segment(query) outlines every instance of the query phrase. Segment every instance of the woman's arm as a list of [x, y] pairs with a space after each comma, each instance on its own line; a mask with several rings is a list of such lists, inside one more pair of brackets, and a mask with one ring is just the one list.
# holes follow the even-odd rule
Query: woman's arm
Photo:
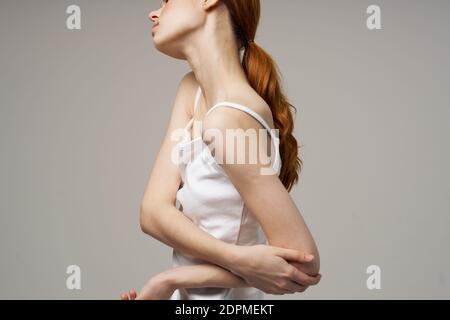
[[[242, 278], [217, 265], [207, 264], [201, 264], [197, 265], [183, 266], [170, 269], [159, 274], [153, 277], [144, 285], [136, 299], [139, 300], [168, 300], [176, 289], [191, 288], [204, 288], [208, 287], [221, 288], [242, 288], [249, 287], [249, 284]], [[303, 292], [306, 288], [292, 283], [284, 288], [277, 288], [272, 292], [278, 294], [283, 294], [299, 292]]]
[[[200, 288], [207, 287], [230, 288], [235, 288], [250, 287], [246, 280], [219, 266], [210, 264], [199, 264], [201, 265], [183, 266], [171, 269], [170, 269], [162, 273], [161, 279], [167, 283], [171, 288]], [[278, 287], [267, 288], [266, 293], [280, 294], [289, 293], [302, 292], [307, 288], [290, 281], [288, 281]]]
[[[310, 262], [296, 267], [311, 275], [318, 274], [320, 267], [319, 253], [314, 240], [300, 212], [286, 189], [276, 174], [266, 174], [267, 168], [258, 156], [255, 164], [250, 163], [240, 164], [237, 160], [239, 155], [234, 155], [234, 148], [225, 148], [233, 145], [234, 141], [227, 141], [228, 137], [235, 139], [232, 135], [227, 134], [227, 130], [239, 130], [243, 132], [250, 130], [256, 130], [256, 132], [262, 128], [260, 123], [250, 115], [232, 108], [219, 108], [209, 114], [208, 118], [203, 120], [204, 140], [209, 142], [214, 136], [215, 140], [219, 131], [223, 140], [219, 143], [212, 141], [214, 147], [212, 153], [223, 168], [225, 172], [242, 197], [247, 207], [261, 224], [269, 244], [274, 246], [293, 249], [313, 254], [315, 259]], [[242, 150], [244, 159], [252, 159], [249, 154], [256, 155], [266, 154], [267, 146], [257, 133], [257, 143], [253, 143], [247, 139], [242, 139]], [[228, 159], [234, 160], [231, 164]]]
[[[167, 270], [151, 278], [142, 288], [137, 295], [134, 289], [130, 291], [130, 296], [132, 300], [166, 300], [170, 299], [176, 289], [191, 288], [203, 288], [207, 287], [226, 288], [236, 288], [248, 286], [245, 280], [216, 265], [206, 264], [198, 264], [200, 265], [183, 266]], [[122, 299], [128, 300], [128, 295], [124, 295], [127, 297]]]
[[219, 266], [210, 264], [199, 264], [201, 265], [183, 266], [167, 270], [165, 276], [169, 285], [175, 288], [202, 288], [206, 287], [229, 288], [236, 288], [249, 287], [249, 286], [244, 279]]
[[173, 138], [172, 134], [178, 133], [183, 135], [183, 129], [192, 117], [190, 110], [194, 100], [197, 84], [194, 74], [191, 72], [184, 76], [179, 84], [167, 131], [152, 169], [141, 204], [140, 217], [140, 223], [142, 231], [171, 247], [179, 251], [224, 267], [233, 264], [232, 245], [217, 239], [201, 229], [175, 207], [176, 193], [180, 186], [181, 179], [178, 167], [172, 158], [172, 154], [178, 141]]

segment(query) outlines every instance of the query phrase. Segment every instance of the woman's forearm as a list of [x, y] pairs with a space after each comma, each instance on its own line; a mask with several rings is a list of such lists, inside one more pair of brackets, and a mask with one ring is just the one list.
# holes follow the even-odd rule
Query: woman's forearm
[[141, 210], [141, 227], [143, 232], [168, 245], [176, 250], [230, 270], [234, 263], [234, 250], [235, 245], [224, 242], [214, 237], [200, 228], [195, 224], [173, 205], [167, 204], [162, 204], [152, 208], [151, 212]]
[[248, 285], [244, 279], [217, 265], [205, 264], [199, 264], [201, 265], [183, 266], [168, 270], [167, 273], [168, 282], [175, 288], [203, 288], [207, 287], [228, 288], [235, 288], [248, 287]]

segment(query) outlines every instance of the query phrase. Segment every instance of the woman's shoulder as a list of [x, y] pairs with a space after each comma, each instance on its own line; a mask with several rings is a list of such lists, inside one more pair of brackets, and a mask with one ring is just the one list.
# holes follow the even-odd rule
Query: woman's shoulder
[[183, 102], [182, 104], [185, 108], [186, 113], [191, 117], [193, 116], [193, 112], [195, 96], [198, 88], [198, 83], [195, 76], [194, 72], [190, 71], [183, 76], [179, 83], [177, 93], [182, 96]]
[[261, 125], [249, 112], [253, 112], [257, 114], [271, 127], [273, 127], [273, 118], [271, 108], [261, 96], [251, 88], [244, 88], [235, 92], [227, 101], [237, 104], [245, 108], [241, 109], [224, 107], [225, 108], [218, 108], [209, 113], [205, 120], [205, 127], [241, 128], [245, 130], [247, 129], [260, 127]]
[[[234, 92], [227, 100], [228, 101], [236, 103], [257, 113], [273, 128], [273, 115], [270, 107], [264, 99], [250, 86], [242, 86]], [[244, 125], [244, 127], [250, 126], [255, 124], [253, 119], [241, 111], [230, 108], [219, 108], [220, 110], [213, 112], [207, 117], [210, 124], [217, 125], [218, 122], [224, 125]], [[194, 115], [194, 110], [195, 98], [199, 85], [193, 70], [184, 75], [180, 83], [180, 87], [184, 92], [186, 112], [191, 119]]]

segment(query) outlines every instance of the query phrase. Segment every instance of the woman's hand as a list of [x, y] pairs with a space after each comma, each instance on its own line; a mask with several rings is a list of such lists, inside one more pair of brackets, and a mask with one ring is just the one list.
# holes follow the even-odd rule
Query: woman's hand
[[[319, 274], [313, 276], [306, 273], [293, 265], [294, 264], [300, 267], [302, 263], [309, 263], [315, 258], [302, 253], [296, 250], [282, 248], [265, 245], [255, 245], [253, 246], [235, 246], [233, 250], [233, 265], [230, 271], [245, 279], [250, 286], [258, 288], [266, 293], [279, 295], [282, 294], [289, 294], [299, 292], [303, 292], [311, 285], [315, 285], [320, 281], [321, 275]], [[292, 264], [287, 261], [292, 261]]]
[[172, 280], [171, 274], [171, 270], [168, 270], [157, 275], [151, 278], [144, 286], [138, 295], [134, 290], [130, 290], [129, 294], [121, 294], [121, 300], [169, 300], [176, 288]]

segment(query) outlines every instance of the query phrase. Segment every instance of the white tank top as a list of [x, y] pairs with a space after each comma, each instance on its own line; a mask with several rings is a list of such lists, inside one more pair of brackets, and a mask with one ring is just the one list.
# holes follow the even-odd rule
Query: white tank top
[[[181, 212], [202, 229], [216, 238], [226, 242], [238, 245], [245, 245], [268, 244], [259, 223], [253, 215], [246, 207], [238, 191], [231, 182], [223, 169], [215, 160], [209, 148], [204, 142], [201, 136], [195, 139], [191, 140], [191, 131], [194, 121], [193, 117], [185, 127], [185, 139], [177, 145], [179, 156], [179, 168], [183, 186], [177, 191], [177, 207]], [[175, 291], [169, 300], [200, 300], [209, 299], [214, 300], [237, 299], [264, 299], [264, 292], [255, 288], [183, 288]], [[261, 123], [271, 136], [274, 147], [273, 171], [279, 176], [281, 165], [281, 158], [279, 154], [279, 139], [262, 117], [250, 108], [234, 103], [225, 101], [215, 105], [206, 113], [205, 117], [217, 107], [229, 107], [238, 109], [248, 113]], [[173, 250], [173, 267], [209, 263], [192, 256]], [[194, 115], [199, 102], [202, 90], [199, 86], [194, 103]], [[189, 161], [182, 161], [182, 159], [189, 159]]]

